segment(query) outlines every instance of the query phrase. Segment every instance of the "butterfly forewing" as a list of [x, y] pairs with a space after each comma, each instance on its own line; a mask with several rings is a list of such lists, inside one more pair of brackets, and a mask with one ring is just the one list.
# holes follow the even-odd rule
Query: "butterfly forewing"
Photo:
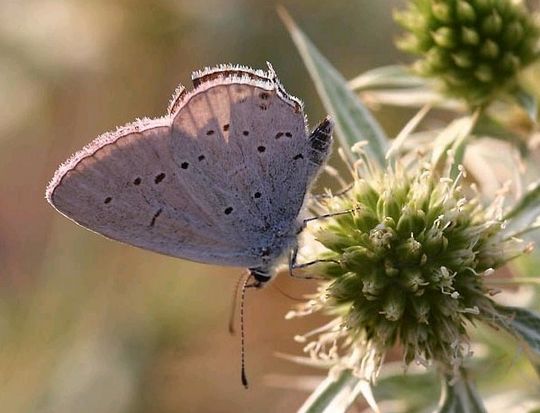
[[170, 113], [161, 119], [138, 121], [114, 132], [99, 137], [60, 167], [47, 190], [48, 200], [61, 212], [81, 225], [108, 237], [157, 252], [203, 262], [250, 267], [261, 265], [260, 247], [264, 247], [277, 231], [294, 232], [307, 188], [320, 166], [312, 161], [313, 144], [308, 141], [305, 119], [300, 102], [285, 94], [272, 70], [268, 73], [239, 68], [233, 70], [211, 69], [194, 77], [195, 90], [189, 93], [180, 88], [170, 107]]

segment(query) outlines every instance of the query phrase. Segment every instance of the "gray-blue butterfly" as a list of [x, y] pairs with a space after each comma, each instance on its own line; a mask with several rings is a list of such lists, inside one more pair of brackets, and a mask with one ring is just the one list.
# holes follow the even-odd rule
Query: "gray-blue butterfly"
[[166, 115], [157, 119], [141, 119], [100, 136], [70, 158], [58, 168], [46, 191], [46, 198], [58, 211], [82, 226], [110, 238], [159, 253], [205, 263], [247, 267], [257, 287], [261, 287], [274, 276], [277, 263], [288, 253], [294, 260], [298, 235], [305, 225], [301, 215], [307, 192], [329, 155], [331, 144], [332, 122], [327, 118], [309, 135], [301, 101], [286, 92], [269, 64], [269, 71], [254, 70], [244, 67], [223, 65], [196, 72], [192, 75], [194, 89], [188, 92], [182, 87], [177, 88]]

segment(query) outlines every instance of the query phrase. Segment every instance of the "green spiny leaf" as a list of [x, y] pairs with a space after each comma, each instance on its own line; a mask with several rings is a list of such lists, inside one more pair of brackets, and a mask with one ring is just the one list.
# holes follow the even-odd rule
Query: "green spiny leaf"
[[355, 401], [358, 396], [361, 392], [374, 411], [379, 412], [370, 390], [367, 382], [353, 375], [351, 370], [343, 370], [336, 377], [328, 376], [317, 388], [306, 401], [297, 413], [321, 413], [325, 412], [340, 413], [344, 413]]
[[518, 202], [514, 205], [512, 209], [506, 213], [504, 219], [508, 220], [508, 225], [506, 229], [507, 232], [520, 231], [530, 226], [540, 215], [540, 181], [537, 181], [529, 186], [527, 191]]
[[517, 89], [513, 91], [513, 96], [516, 100], [519, 105], [523, 108], [533, 123], [536, 123], [537, 119], [538, 109], [538, 103], [536, 97], [531, 94], [525, 90], [521, 88], [517, 88]]
[[494, 320], [502, 327], [521, 340], [526, 344], [529, 358], [537, 370], [540, 368], [540, 314], [524, 308], [516, 307], [511, 307], [499, 305], [496, 310], [503, 316]]
[[[375, 398], [381, 405], [386, 401], [394, 401], [399, 400], [404, 406], [403, 412], [414, 412], [433, 411], [428, 408], [432, 407], [434, 402], [433, 395], [439, 393], [439, 382], [436, 374], [433, 368], [429, 370], [410, 368], [405, 375], [403, 372], [403, 365], [399, 362], [387, 362], [374, 388]], [[422, 388], [422, 392], [417, 390]]]
[[376, 68], [365, 72], [350, 81], [349, 86], [354, 90], [360, 91], [377, 89], [394, 88], [414, 88], [421, 87], [426, 85], [426, 80], [412, 73], [411, 70], [404, 66], [398, 65], [390, 65]]
[[462, 137], [464, 138], [458, 140], [454, 142], [452, 148], [454, 155], [454, 162], [452, 165], [449, 175], [451, 179], [455, 180], [460, 172], [460, 165], [462, 165], [466, 150], [467, 145], [468, 143], [467, 136]]
[[443, 381], [443, 389], [437, 412], [440, 413], [487, 413], [473, 383], [465, 378], [461, 378], [457, 381], [450, 384], [448, 378]]
[[434, 149], [432, 155], [432, 164], [437, 165], [445, 160], [447, 151], [452, 148], [458, 148], [471, 132], [479, 116], [479, 111], [477, 111], [472, 115], [463, 117], [455, 120], [439, 134], [434, 143]]
[[343, 148], [352, 164], [357, 158], [350, 149], [355, 143], [364, 140], [369, 142], [366, 150], [373, 160], [381, 165], [385, 165], [385, 155], [389, 141], [381, 127], [348, 86], [345, 79], [317, 49], [299, 28], [285, 9], [280, 7], [278, 13], [289, 31], [313, 80], [324, 105], [335, 121], [337, 134]]
[[528, 149], [527, 145], [522, 137], [506, 127], [498, 121], [484, 112], [482, 112], [472, 132], [473, 135], [487, 137], [503, 141], [508, 142], [517, 147], [522, 155], [525, 155]]

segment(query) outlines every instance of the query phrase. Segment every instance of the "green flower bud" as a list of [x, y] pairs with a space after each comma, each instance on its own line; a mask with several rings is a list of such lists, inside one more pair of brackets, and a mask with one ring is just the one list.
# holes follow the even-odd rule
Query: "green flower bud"
[[[402, 271], [402, 276], [401, 280], [404, 287], [408, 289], [411, 292], [418, 296], [423, 294], [425, 286], [429, 285], [429, 282], [426, 282], [422, 276], [422, 272], [417, 268], [408, 268]], [[412, 301], [415, 302], [416, 300]]]
[[432, 37], [437, 45], [448, 49], [453, 48], [456, 44], [456, 40], [454, 37], [454, 32], [452, 29], [445, 27], [441, 27], [436, 30], [432, 32]]
[[394, 277], [398, 275], [399, 273], [399, 269], [395, 266], [393, 261], [390, 259], [386, 258], [383, 263], [385, 271], [385, 275], [388, 277]]
[[379, 222], [376, 215], [372, 209], [364, 205], [358, 205], [355, 209], [353, 216], [354, 223], [361, 231], [365, 232], [372, 228]]
[[384, 293], [385, 289], [389, 282], [387, 278], [383, 276], [379, 273], [373, 271], [368, 273], [362, 278], [363, 282], [362, 292], [366, 299], [371, 301], [376, 300]]
[[367, 269], [371, 267], [376, 260], [376, 256], [373, 252], [366, 248], [362, 246], [352, 246], [345, 249], [343, 255], [342, 253], [340, 263], [344, 269], [350, 268], [354, 268], [363, 267]]
[[394, 192], [386, 191], [388, 192], [383, 193], [379, 200], [378, 207], [378, 211], [381, 215], [395, 219], [394, 220], [398, 218], [400, 214], [400, 206], [399, 199], [397, 199]]
[[447, 249], [448, 245], [448, 240], [440, 226], [439, 222], [435, 222], [426, 232], [424, 241], [423, 246], [425, 252], [430, 255], [434, 255], [438, 254]]
[[479, 44], [480, 40], [480, 37], [478, 33], [473, 29], [466, 27], [462, 27], [461, 32], [461, 38], [464, 45], [474, 46]]
[[414, 207], [410, 205], [405, 205], [401, 212], [397, 223], [396, 228], [400, 236], [406, 236], [411, 234], [415, 235], [420, 233], [424, 229], [425, 225], [425, 212], [421, 209], [414, 209]]
[[482, 64], [477, 67], [477, 68], [474, 73], [474, 76], [483, 83], [488, 83], [493, 81], [494, 78], [493, 67], [486, 64]]
[[516, 21], [509, 24], [505, 27], [503, 37], [503, 41], [506, 47], [512, 47], [518, 44], [522, 40], [524, 35], [524, 31], [523, 26]]
[[401, 319], [405, 310], [405, 301], [406, 297], [398, 291], [392, 288], [386, 296], [386, 299], [382, 307], [381, 314], [383, 314], [386, 319], [390, 321], [397, 321]]
[[377, 204], [379, 199], [379, 195], [373, 187], [365, 180], [358, 180], [354, 185], [354, 191], [357, 196], [356, 201], [366, 205], [366, 207], [373, 209], [375, 208]]
[[482, 23], [482, 28], [483, 34], [490, 37], [498, 35], [501, 31], [503, 22], [501, 16], [497, 13], [495, 8], [492, 13], [485, 17]]
[[417, 322], [421, 324], [429, 324], [429, 318], [431, 310], [431, 305], [428, 299], [419, 297], [412, 300], [412, 313]]
[[465, 101], [471, 106], [479, 106], [487, 104], [515, 86], [519, 72], [538, 57], [540, 32], [533, 16], [520, 4], [512, 0], [476, 0], [472, 1], [460, 0], [445, 1], [435, 0], [410, 0], [406, 12], [397, 13], [397, 21], [408, 31], [397, 45], [410, 53], [418, 55], [419, 59], [411, 65], [419, 75], [436, 79], [442, 92]]
[[429, 71], [436, 72], [443, 70], [448, 66], [449, 62], [448, 54], [445, 50], [438, 48], [433, 47], [427, 52], [426, 57], [424, 61], [426, 65], [426, 69]]
[[383, 223], [379, 224], [369, 232], [369, 239], [371, 242], [372, 247], [376, 254], [380, 256], [385, 254], [387, 250], [391, 249], [391, 244], [396, 235], [394, 230]]
[[476, 8], [480, 13], [485, 14], [490, 12], [492, 5], [492, 1], [490, 0], [474, 0], [474, 4]]
[[343, 274], [328, 287], [328, 292], [334, 305], [338, 305], [345, 302], [348, 302], [356, 296], [362, 289], [362, 282], [354, 273], [351, 273], [343, 275]]
[[520, 65], [520, 59], [511, 53], [507, 53], [502, 57], [501, 62], [501, 66], [505, 71], [510, 72], [515, 71]]
[[480, 51], [480, 55], [483, 57], [490, 59], [494, 59], [498, 57], [499, 55], [499, 48], [497, 44], [493, 41], [488, 39], [484, 43]]
[[467, 1], [459, 0], [456, 5], [456, 12], [457, 18], [461, 24], [465, 24], [474, 22], [476, 18], [476, 13], [473, 7]]
[[475, 64], [473, 55], [468, 51], [464, 50], [456, 53], [452, 54], [452, 58], [456, 65], [457, 66], [461, 68], [469, 68], [471, 67]]
[[341, 251], [350, 245], [350, 240], [348, 236], [344, 234], [341, 234], [337, 231], [333, 232], [327, 232], [318, 234], [317, 240], [323, 245], [328, 248], [332, 250], [339, 250]]
[[383, 319], [379, 321], [377, 328], [375, 332], [378, 341], [387, 345], [390, 343], [394, 342], [397, 335], [398, 324], [387, 320]]
[[452, 20], [451, 16], [452, 10], [451, 6], [445, 2], [438, 2], [433, 4], [432, 5], [432, 13], [434, 17], [443, 23], [450, 23]]
[[399, 263], [404, 265], [411, 264], [418, 264], [422, 256], [422, 244], [416, 240], [412, 237], [409, 237], [399, 245], [396, 247], [397, 255], [397, 259]]

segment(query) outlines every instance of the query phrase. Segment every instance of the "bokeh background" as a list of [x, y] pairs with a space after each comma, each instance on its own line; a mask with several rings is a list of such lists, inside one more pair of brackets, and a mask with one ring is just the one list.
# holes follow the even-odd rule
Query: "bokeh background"
[[[300, 355], [302, 346], [292, 338], [320, 324], [314, 317], [285, 322], [284, 315], [296, 302], [278, 290], [296, 298], [315, 290], [315, 283], [278, 276], [274, 287], [249, 292], [246, 306], [247, 356], [250, 391], [240, 385], [240, 340], [226, 332], [232, 296], [241, 269], [204, 265], [163, 256], [110, 241], [73, 224], [52, 209], [44, 199], [45, 186], [59, 163], [99, 134], [141, 116], [161, 116], [177, 83], [189, 86], [190, 72], [205, 66], [231, 62], [264, 69], [266, 60], [271, 61], [288, 91], [302, 98], [312, 125], [325, 114], [308, 75], [276, 11], [276, 1], [261, 0], [0, 0], [0, 413], [70, 413], [295, 412], [309, 393], [295, 388], [297, 383], [307, 387], [323, 374], [278, 358], [276, 352]], [[392, 44], [399, 31], [392, 19], [392, 9], [400, 6], [401, 0], [340, 0], [280, 0], [311, 39], [348, 79], [370, 68], [407, 61]], [[413, 112], [386, 108], [375, 114], [392, 137]], [[512, 346], [509, 354], [495, 363], [504, 373], [518, 363]], [[516, 381], [525, 385], [527, 376], [518, 368]], [[324, 175], [316, 189], [333, 183]]]
[[[276, 1], [261, 0], [0, 0], [0, 412], [102, 413], [173, 412], [282, 412], [296, 410], [308, 394], [297, 390], [276, 388], [272, 375], [307, 375], [315, 373], [275, 357], [275, 352], [300, 354], [301, 348], [292, 337], [317, 324], [317, 320], [284, 321], [284, 314], [295, 302], [273, 288], [247, 294], [247, 360], [251, 390], [245, 391], [239, 381], [239, 339], [226, 333], [233, 290], [241, 269], [210, 266], [166, 257], [110, 241], [73, 224], [53, 210], [44, 199], [45, 186], [59, 163], [99, 134], [141, 116], [161, 116], [177, 83], [189, 84], [191, 70], [230, 61], [264, 69], [267, 60], [272, 62], [288, 91], [304, 99], [312, 125], [325, 114], [306, 71], [275, 10]], [[392, 41], [397, 30], [390, 17], [395, 1], [353, 1], [281, 0], [313, 40], [348, 78], [374, 66], [398, 61]], [[276, 284], [295, 297], [315, 289], [313, 283], [282, 278]]]

